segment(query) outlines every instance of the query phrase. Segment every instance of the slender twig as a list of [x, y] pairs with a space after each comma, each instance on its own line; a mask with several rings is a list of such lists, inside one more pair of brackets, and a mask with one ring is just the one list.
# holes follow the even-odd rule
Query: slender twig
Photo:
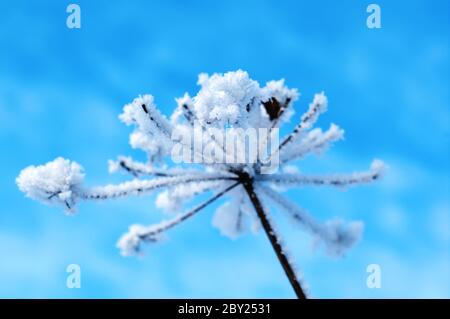
[[135, 177], [139, 177], [139, 175], [143, 175], [145, 174], [152, 175], [160, 177], [176, 176], [175, 174], [171, 174], [164, 172], [151, 169], [149, 169], [145, 171], [139, 168], [133, 167], [123, 159], [120, 159], [118, 163], [120, 166], [122, 168], [129, 173]]
[[276, 234], [272, 226], [269, 221], [261, 203], [254, 190], [254, 188], [251, 180], [242, 183], [249, 197], [260, 220], [264, 230], [285, 272], [296, 294], [299, 299], [307, 299], [306, 295], [297, 277], [293, 268], [285, 254], [280, 244]]
[[191, 210], [183, 214], [181, 214], [169, 221], [163, 222], [158, 225], [154, 226], [150, 231], [140, 236], [143, 239], [151, 238], [179, 224], [189, 218], [193, 216], [204, 208], [218, 199], [240, 184], [240, 181], [232, 184], [204, 202], [200, 204]]
[[130, 195], [137, 195], [149, 193], [152, 191], [166, 187], [176, 186], [182, 184], [196, 183], [197, 182], [230, 181], [236, 181], [237, 178], [225, 176], [202, 176], [187, 175], [179, 177], [163, 177], [155, 179], [138, 180], [138, 179], [115, 185], [98, 186], [88, 189], [81, 190], [76, 194], [79, 198], [87, 200], [97, 200], [118, 198]]

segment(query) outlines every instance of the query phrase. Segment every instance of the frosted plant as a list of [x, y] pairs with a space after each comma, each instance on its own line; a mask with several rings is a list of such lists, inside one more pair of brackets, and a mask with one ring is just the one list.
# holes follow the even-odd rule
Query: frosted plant
[[[201, 87], [197, 95], [191, 98], [187, 93], [181, 98], [176, 99], [177, 107], [169, 119], [159, 112], [151, 95], [140, 96], [123, 108], [123, 112], [119, 117], [125, 124], [135, 126], [130, 138], [130, 145], [146, 152], [148, 160], [144, 163], [122, 156], [109, 163], [110, 172], [123, 171], [132, 175], [132, 180], [120, 184], [95, 187], [88, 187], [83, 183], [84, 175], [82, 167], [76, 163], [60, 158], [41, 166], [25, 168], [17, 178], [18, 187], [31, 198], [50, 204], [62, 205], [70, 214], [74, 212], [78, 202], [84, 200], [104, 200], [134, 195], [142, 195], [160, 191], [155, 204], [165, 210], [175, 212], [170, 218], [158, 224], [149, 226], [132, 225], [116, 244], [124, 256], [140, 254], [144, 242], [156, 242], [170, 229], [195, 215], [204, 208], [225, 195], [229, 197], [228, 201], [218, 208], [211, 222], [224, 235], [235, 238], [250, 229], [257, 230], [262, 226], [298, 298], [306, 298], [305, 293], [276, 231], [268, 207], [269, 203], [281, 209], [313, 237], [315, 243], [323, 245], [330, 256], [341, 256], [356, 243], [362, 232], [362, 222], [346, 223], [339, 219], [320, 224], [308, 213], [279, 193], [290, 187], [315, 186], [329, 186], [341, 188], [372, 182], [380, 177], [383, 170], [383, 162], [375, 160], [367, 172], [324, 176], [300, 173], [290, 164], [310, 154], [318, 154], [343, 137], [343, 130], [333, 124], [325, 131], [313, 127], [318, 118], [327, 108], [327, 97], [322, 93], [316, 94], [293, 131], [281, 140], [277, 140], [279, 127], [290, 119], [295, 111], [293, 105], [299, 95], [296, 89], [290, 89], [284, 84], [284, 80], [268, 82], [263, 88], [245, 72], [239, 71], [212, 75], [200, 74], [198, 83]], [[180, 212], [185, 205], [197, 195], [210, 192], [213, 196], [193, 208]], [[252, 128], [258, 141], [249, 140]], [[256, 148], [256, 152], [249, 152], [251, 147]], [[184, 156], [175, 156], [181, 151]], [[229, 143], [230, 135], [233, 143]]]

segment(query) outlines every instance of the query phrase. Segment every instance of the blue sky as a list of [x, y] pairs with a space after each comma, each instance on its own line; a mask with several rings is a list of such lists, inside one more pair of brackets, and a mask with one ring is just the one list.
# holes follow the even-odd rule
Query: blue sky
[[[321, 251], [311, 250], [311, 239], [274, 212], [279, 227], [313, 297], [359, 298], [450, 297], [449, 86], [450, 66], [449, 55], [450, 5], [448, 1], [374, 1], [381, 6], [382, 29], [372, 30], [365, 26], [367, 1], [256, 1], [243, 1], [80, 1], [82, 26], [78, 31], [65, 26], [67, 1], [1, 1], [0, 6], [0, 138], [2, 153], [0, 160], [0, 297], [124, 298], [171, 297], [295, 297], [263, 233], [245, 236], [235, 241], [223, 237], [210, 225], [214, 206], [169, 234], [169, 238], [159, 245], [148, 247], [143, 258], [122, 258], [115, 247], [116, 240], [131, 223], [152, 223], [165, 216], [154, 207], [154, 196], [99, 203], [82, 203], [76, 216], [68, 217], [58, 208], [45, 206], [25, 198], [15, 185], [15, 178], [24, 166], [43, 163], [60, 156], [75, 160], [85, 167], [90, 185], [125, 180], [126, 176], [109, 176], [106, 161], [122, 154], [144, 159], [144, 155], [131, 149], [128, 144], [129, 129], [116, 119], [123, 105], [142, 93], [152, 93], [163, 111], [168, 115], [176, 103], [172, 100], [187, 91], [195, 95], [197, 74], [243, 69], [261, 83], [284, 77], [289, 86], [299, 88], [302, 95], [296, 106], [296, 120], [316, 92], [324, 90], [330, 99], [329, 111], [318, 122], [325, 128], [332, 122], [346, 129], [346, 138], [321, 157], [311, 157], [298, 164], [301, 170], [307, 172], [342, 172], [366, 169], [373, 158], [381, 158], [391, 166], [386, 178], [378, 184], [342, 191], [331, 189], [295, 189], [287, 194], [322, 221], [337, 216], [365, 221], [365, 232], [362, 241], [343, 259], [330, 259]], [[80, 264], [82, 273], [82, 288], [66, 289], [66, 266], [73, 263]], [[379, 263], [382, 271], [382, 288], [368, 290], [366, 266]]]

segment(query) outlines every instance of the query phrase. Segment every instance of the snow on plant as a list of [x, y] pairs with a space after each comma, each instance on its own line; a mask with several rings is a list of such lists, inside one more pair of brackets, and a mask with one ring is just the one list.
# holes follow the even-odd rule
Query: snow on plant
[[[344, 131], [334, 124], [326, 131], [313, 127], [321, 113], [327, 111], [327, 98], [323, 93], [317, 94], [291, 133], [278, 141], [278, 129], [294, 115], [293, 105], [299, 95], [296, 89], [287, 88], [283, 80], [268, 82], [263, 88], [245, 72], [240, 70], [223, 74], [200, 75], [198, 82], [201, 88], [195, 97], [191, 97], [186, 93], [183, 97], [176, 99], [177, 107], [169, 120], [158, 110], [151, 95], [141, 95], [125, 106], [119, 118], [126, 124], [135, 127], [130, 136], [131, 147], [141, 149], [147, 153], [148, 161], [144, 163], [122, 156], [109, 163], [110, 172], [124, 171], [132, 175], [132, 180], [119, 184], [94, 187], [85, 187], [83, 169], [77, 163], [60, 158], [41, 166], [31, 166], [23, 170], [17, 178], [17, 185], [27, 196], [45, 203], [61, 205], [69, 212], [74, 212], [77, 202], [84, 200], [103, 200], [160, 191], [156, 201], [157, 207], [177, 213], [172, 218], [155, 225], [131, 225], [127, 233], [120, 238], [117, 245], [123, 255], [127, 256], [140, 253], [144, 242], [157, 242], [165, 232], [192, 217], [208, 205], [225, 195], [230, 199], [218, 208], [211, 222], [224, 235], [235, 238], [251, 228], [255, 230], [262, 226], [298, 298], [306, 298], [305, 293], [276, 231], [267, 206], [271, 204], [281, 209], [311, 235], [316, 243], [323, 244], [328, 255], [341, 256], [359, 240], [363, 226], [361, 222], [346, 223], [338, 218], [322, 224], [317, 221], [308, 213], [280, 194], [280, 189], [307, 186], [329, 186], [341, 188], [376, 181], [383, 173], [383, 162], [375, 160], [368, 171], [356, 173], [323, 176], [298, 173], [290, 164], [308, 155], [321, 153], [333, 143], [343, 138]], [[182, 207], [199, 194], [210, 192], [213, 197], [190, 209], [180, 213]]]

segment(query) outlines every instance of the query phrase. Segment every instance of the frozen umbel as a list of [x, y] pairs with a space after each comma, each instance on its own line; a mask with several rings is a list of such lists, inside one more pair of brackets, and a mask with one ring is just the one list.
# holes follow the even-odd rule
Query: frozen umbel
[[[74, 212], [77, 203], [83, 200], [103, 200], [136, 195], [144, 195], [160, 190], [156, 203], [159, 208], [175, 212], [172, 218], [155, 225], [131, 225], [128, 231], [119, 239], [117, 246], [125, 256], [141, 253], [143, 242], [157, 242], [166, 231], [195, 215], [209, 204], [224, 196], [228, 199], [215, 213], [211, 223], [224, 235], [235, 238], [250, 229], [257, 230], [262, 226], [291, 284], [299, 298], [306, 298], [305, 293], [273, 223], [268, 206], [273, 205], [281, 209], [307, 232], [311, 234], [315, 241], [324, 245], [327, 253], [333, 256], [341, 256], [359, 240], [363, 226], [361, 222], [344, 222], [338, 218], [321, 224], [307, 212], [279, 193], [289, 187], [317, 186], [329, 186], [342, 188], [374, 181], [381, 176], [384, 166], [380, 160], [374, 160], [368, 171], [347, 174], [311, 175], [301, 173], [291, 164], [310, 154], [318, 154], [343, 137], [343, 130], [333, 124], [325, 131], [313, 127], [318, 118], [327, 108], [327, 97], [322, 93], [316, 94], [293, 131], [276, 142], [273, 138], [280, 127], [294, 115], [294, 103], [299, 97], [298, 90], [288, 88], [283, 80], [267, 82], [263, 88], [245, 72], [240, 70], [223, 74], [200, 75], [198, 82], [200, 89], [196, 96], [190, 97], [187, 93], [176, 101], [178, 105], [169, 119], [158, 110], [151, 95], [138, 96], [132, 103], [126, 105], [119, 117], [125, 124], [135, 126], [130, 138], [131, 147], [145, 150], [149, 159], [145, 163], [121, 156], [108, 164], [111, 172], [122, 170], [132, 175], [131, 181], [103, 186], [89, 187], [84, 184], [84, 171], [79, 164], [62, 158], [58, 158], [44, 165], [25, 168], [17, 178], [17, 185], [27, 196], [45, 203], [60, 205], [70, 213]], [[223, 159], [230, 155], [241, 155], [247, 151], [248, 141], [247, 131], [265, 129], [266, 135], [258, 136], [257, 151], [244, 156], [245, 160], [231, 161]], [[211, 193], [212, 197], [195, 207], [182, 212], [183, 206], [200, 193]], [[191, 161], [173, 163], [173, 150], [180, 146], [192, 154]], [[234, 149], [221, 138], [221, 134], [234, 137]], [[276, 165], [266, 165], [276, 159]], [[186, 143], [186, 136], [194, 143]]]

